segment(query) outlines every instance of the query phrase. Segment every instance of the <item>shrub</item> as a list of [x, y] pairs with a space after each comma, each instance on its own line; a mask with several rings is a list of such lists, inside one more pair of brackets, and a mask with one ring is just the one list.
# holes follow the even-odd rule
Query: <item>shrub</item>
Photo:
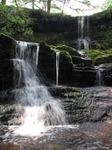
[[25, 39], [28, 40], [32, 38], [33, 38], [33, 32], [31, 28], [30, 29], [31, 20], [28, 15], [28, 14], [27, 10], [23, 10], [22, 8], [14, 7], [15, 6], [10, 6], [0, 5], [0, 32], [7, 35], [11, 36], [15, 38]]

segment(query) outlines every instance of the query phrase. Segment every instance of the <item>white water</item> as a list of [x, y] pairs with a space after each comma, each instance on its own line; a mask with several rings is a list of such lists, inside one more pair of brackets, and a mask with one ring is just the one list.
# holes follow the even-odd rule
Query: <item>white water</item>
[[91, 41], [90, 42], [89, 33], [89, 17], [87, 16], [88, 17], [83, 16], [79, 16], [78, 19], [78, 41], [77, 39], [78, 45], [78, 50], [81, 50], [83, 48], [87, 50], [89, 50], [89, 46]]
[[39, 50], [39, 45], [35, 43], [33, 43], [19, 42], [21, 41], [17, 42], [16, 53], [16, 59], [13, 60], [14, 66], [15, 72], [14, 70], [15, 76], [14, 78], [15, 82], [15, 98], [18, 103], [22, 106], [24, 111], [21, 117], [22, 126], [17, 130], [16, 129], [15, 133], [25, 135], [39, 134], [41, 132], [45, 130], [45, 126], [54, 125], [61, 125], [65, 124], [65, 114], [59, 101], [60, 100], [55, 100], [50, 94], [48, 91], [46, 86], [42, 85], [41, 84], [39, 79], [37, 75], [36, 74], [36, 64], [38, 64], [38, 58], [37, 58]]
[[56, 52], [56, 84], [58, 87], [58, 83], [59, 71], [59, 62], [60, 52]]
[[99, 86], [104, 85], [102, 73], [104, 70], [104, 69], [99, 66], [97, 67], [96, 68], [96, 73], [97, 85]]

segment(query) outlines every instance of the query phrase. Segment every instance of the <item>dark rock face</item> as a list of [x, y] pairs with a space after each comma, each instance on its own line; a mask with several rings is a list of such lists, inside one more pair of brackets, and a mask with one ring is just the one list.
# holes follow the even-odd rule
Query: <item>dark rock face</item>
[[15, 54], [15, 50], [14, 52], [15, 48], [15, 40], [10, 37], [6, 36], [2, 34], [0, 34], [0, 59], [10, 59], [14, 58]]
[[75, 86], [83, 87], [92, 86], [96, 85], [96, 78], [97, 80], [96, 74], [96, 70], [92, 67], [88, 68], [90, 67], [74, 67], [73, 73], [72, 76], [72, 80], [73, 80], [72, 84]]
[[3, 59], [5, 60], [0, 60], [0, 90], [2, 90], [9, 89], [13, 87], [13, 61], [9, 59], [10, 60], [7, 59]]
[[110, 64], [101, 64], [103, 65], [99, 65], [96, 70], [97, 72], [99, 70], [100, 71], [101, 85], [112, 86], [112, 65]]
[[42, 43], [40, 44], [39, 57], [39, 61], [38, 68], [44, 78], [49, 80], [50, 81], [54, 81], [55, 83], [56, 77], [56, 64], [55, 66], [56, 62], [56, 56], [55, 51], [51, 50], [51, 48], [44, 43]]
[[77, 56], [72, 56], [73, 60], [73, 63], [79, 65], [81, 65], [87, 67], [92, 66], [92, 64], [93, 64], [91, 59], [89, 58], [85, 58]]
[[0, 90], [2, 90], [9, 89], [13, 87], [13, 61], [10, 59], [14, 58], [15, 54], [15, 47], [16, 43], [15, 40], [10, 37], [6, 36], [1, 34], [0, 37]]
[[63, 51], [63, 52], [60, 53], [60, 62], [59, 66], [60, 64], [59, 71], [59, 84], [68, 84], [69, 85], [71, 81], [72, 77], [73, 67], [72, 59], [70, 55], [67, 53]]

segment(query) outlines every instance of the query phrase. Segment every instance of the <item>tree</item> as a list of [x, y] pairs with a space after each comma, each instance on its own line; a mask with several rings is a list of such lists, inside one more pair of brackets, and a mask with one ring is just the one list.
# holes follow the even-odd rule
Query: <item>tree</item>
[[51, 7], [51, 0], [47, 0], [47, 13], [50, 13]]
[[104, 10], [111, 9], [112, 7], [112, 0], [106, 0], [106, 1], [103, 6], [102, 9]]
[[[63, 14], [66, 6], [67, 7], [68, 7], [73, 10], [78, 12], [83, 11], [84, 11], [86, 10], [84, 9], [83, 10], [79, 8], [75, 8], [72, 6], [75, 6], [71, 4], [72, 5], [68, 5], [71, 3], [69, 2], [73, 2], [73, 4], [75, 4], [77, 2], [82, 4], [88, 6], [88, 9], [86, 9], [87, 10], [94, 9], [97, 7], [92, 6], [90, 2], [90, 0], [35, 0], [37, 1], [33, 0], [12, 0], [14, 4], [18, 7], [22, 7], [29, 3], [30, 3], [32, 4], [32, 8], [33, 10], [35, 5], [35, 8], [39, 8], [40, 10], [40, 8], [46, 12], [48, 13], [52, 13], [51, 12], [52, 9], [57, 11], [57, 9], [59, 13], [59, 11]], [[60, 3], [60, 5], [57, 4]]]
[[11, 36], [15, 38], [15, 37], [20, 36], [20, 38], [22, 37], [28, 40], [29, 37], [33, 39], [33, 32], [31, 28], [30, 27], [31, 23], [31, 19], [29, 17], [28, 11], [21, 8], [17, 8], [13, 6], [7, 7], [6, 5], [2, 5], [0, 8], [0, 33], [1, 33]]
[[6, 5], [6, 0], [3, 0], [1, 1], [2, 5]]

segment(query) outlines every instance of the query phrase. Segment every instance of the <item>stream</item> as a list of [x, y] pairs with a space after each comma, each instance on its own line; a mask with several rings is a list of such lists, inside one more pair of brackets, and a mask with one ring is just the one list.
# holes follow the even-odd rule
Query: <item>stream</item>
[[14, 134], [13, 130], [11, 130], [15, 128], [13, 128], [9, 130], [7, 126], [1, 126], [0, 129], [0, 150], [111, 150], [112, 148], [112, 124], [102, 122], [98, 123], [84, 123], [80, 125], [75, 125], [57, 126], [51, 127], [48, 129], [46, 129], [46, 132], [40, 133], [40, 134], [36, 136], [23, 136]]

